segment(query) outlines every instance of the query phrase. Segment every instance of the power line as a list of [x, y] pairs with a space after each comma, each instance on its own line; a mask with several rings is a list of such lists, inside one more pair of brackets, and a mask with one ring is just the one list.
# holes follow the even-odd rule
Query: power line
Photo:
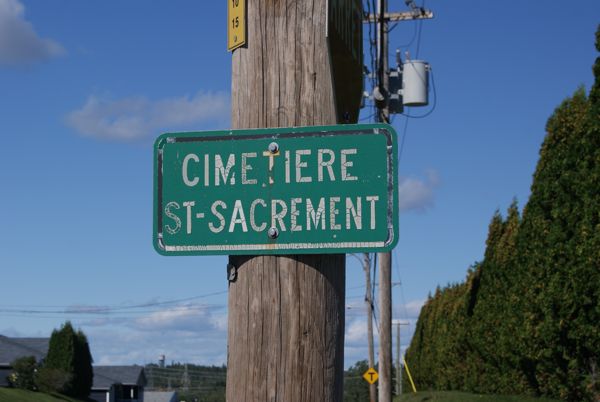
[[410, 329], [411, 324], [409, 319], [408, 312], [406, 306], [406, 302], [403, 289], [403, 284], [401, 276], [399, 264], [397, 263], [397, 259], [395, 259], [395, 267], [398, 278], [399, 288], [400, 290], [401, 304], [404, 311], [404, 315], [408, 322], [409, 327]]
[[[144, 369], [146, 373], [146, 376], [155, 379], [161, 380], [176, 379], [174, 380], [180, 379], [185, 372], [183, 370], [176, 372], [170, 373], [158, 374], [154, 373], [146, 367]], [[225, 371], [219, 376], [213, 375], [207, 374], [209, 375], [201, 374], [187, 374], [191, 379], [200, 380], [204, 379], [208, 380], [217, 381], [225, 380], [227, 375]]]
[[358, 121], [364, 121], [372, 119], [376, 114], [375, 112], [373, 113], [367, 117], [362, 118]]
[[[53, 313], [76, 314], [92, 313], [95, 314], [148, 307], [162, 306], [190, 301], [219, 295], [226, 294], [227, 290], [184, 298], [169, 300], [161, 302], [150, 302], [141, 304], [102, 306], [69, 305], [69, 306], [61, 305], [46, 306], [40, 305], [0, 305], [0, 312], [37, 313]], [[63, 308], [67, 310], [58, 311], [44, 310], [28, 310], [25, 308]], [[11, 309], [7, 307], [19, 307], [19, 309]], [[68, 310], [69, 309], [74, 309], [78, 308], [82, 310]]]
[[[82, 306], [79, 310], [72, 306], [64, 306], [12, 305], [8, 305], [12, 307], [20, 307], [22, 308], [0, 308], [0, 316], [9, 317], [24, 317], [46, 319], [53, 319], [59, 316], [76, 316], [80, 318], [101, 318], [109, 316], [116, 316], [119, 318], [133, 318], [163, 312], [200, 312], [212, 308], [223, 308], [226, 306], [219, 304], [188, 304], [173, 306], [167, 306], [170, 304], [218, 295], [227, 293], [227, 291], [222, 291], [181, 299], [172, 300], [161, 302], [148, 303], [125, 306], [122, 305], [110, 307], [102, 306], [98, 307], [90, 306]], [[135, 310], [144, 306], [164, 306], [168, 307], [160, 309]], [[364, 284], [347, 288], [349, 290], [363, 288]], [[349, 299], [363, 297], [363, 295], [355, 295], [345, 297]], [[22, 307], [41, 307], [42, 309], [28, 309]], [[44, 309], [45, 307], [52, 308], [65, 308], [61, 310]], [[126, 311], [130, 309], [135, 311]]]
[[401, 142], [399, 149], [398, 161], [398, 165], [400, 165], [400, 163], [402, 156], [403, 151], [405, 142], [407, 135], [407, 130], [409, 119], [410, 118], [406, 117], [405, 120]]
[[[198, 376], [202, 375], [218, 377], [226, 376], [226, 371], [221, 367], [217, 367], [214, 369], [195, 367], [188, 367], [188, 371], [189, 375], [193, 375]], [[166, 376], [170, 374], [180, 374], [185, 371], [185, 367], [166, 367], [162, 368], [150, 366], [145, 366], [145, 370], [150, 372], [154, 376], [161, 375]]]
[[[413, 34], [410, 41], [408, 43], [401, 45], [400, 45], [397, 47], [403, 48], [407, 48], [411, 46], [414, 42], [417, 36], [418, 30], [418, 26], [416, 22], [413, 25]], [[393, 27], [388, 30], [388, 33], [392, 31], [400, 22], [401, 21], [394, 23]]]
[[420, 50], [421, 38], [422, 28], [423, 20], [419, 20], [418, 25], [417, 45], [416, 55], [415, 53], [415, 56], [417, 60], [419, 55]]
[[174, 312], [181, 311], [203, 310], [212, 307], [223, 307], [223, 305], [205, 304], [194, 304], [192, 305], [174, 306], [162, 309], [130, 311], [116, 311], [104, 309], [59, 310], [31, 310], [9, 309], [0, 309], [0, 313], [38, 314], [82, 315], [99, 316], [126, 314], [149, 314], [159, 312], [170, 311]]

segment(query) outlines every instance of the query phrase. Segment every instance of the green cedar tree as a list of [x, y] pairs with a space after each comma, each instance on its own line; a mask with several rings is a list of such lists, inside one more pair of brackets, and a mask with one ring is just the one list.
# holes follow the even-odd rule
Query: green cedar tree
[[66, 374], [64, 384], [58, 389], [53, 390], [62, 393], [66, 395], [83, 398], [88, 396], [91, 389], [93, 378], [92, 359], [86, 337], [81, 331], [75, 332], [71, 324], [68, 320], [59, 330], [54, 330], [50, 338], [48, 354], [44, 362], [44, 368], [52, 371], [48, 375], [49, 378], [55, 378], [57, 372]]
[[[438, 288], [425, 304], [418, 319], [415, 334], [406, 355], [420, 389], [459, 389], [503, 393], [540, 394], [569, 401], [598, 401], [600, 397], [600, 257], [600, 59], [596, 58], [594, 68], [595, 82], [587, 98], [582, 88], [561, 104], [548, 121], [546, 128], [547, 134], [542, 147], [531, 190], [531, 195], [520, 218], [516, 202], [511, 205], [506, 221], [496, 212], [490, 225], [484, 261], [470, 269], [464, 284]], [[596, 33], [596, 47], [600, 52], [600, 25]]]

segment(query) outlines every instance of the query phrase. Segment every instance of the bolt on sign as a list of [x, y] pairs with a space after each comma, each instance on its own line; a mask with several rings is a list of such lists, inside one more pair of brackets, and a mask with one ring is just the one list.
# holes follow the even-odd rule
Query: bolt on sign
[[227, 23], [228, 51], [231, 51], [246, 44], [246, 0], [228, 0], [228, 19]]
[[363, 375], [363, 378], [370, 384], [374, 384], [378, 379], [378, 375], [377, 371], [373, 368], [369, 368]]
[[200, 132], [162, 134], [154, 144], [154, 247], [164, 255], [336, 253], [390, 251], [398, 241], [397, 152], [397, 137], [393, 127], [383, 124], [365, 124], [309, 127]]

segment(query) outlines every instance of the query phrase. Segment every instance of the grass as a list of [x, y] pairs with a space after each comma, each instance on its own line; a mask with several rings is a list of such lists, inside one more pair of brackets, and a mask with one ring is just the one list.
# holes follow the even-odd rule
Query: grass
[[[559, 402], [555, 400], [522, 396], [510, 396], [482, 395], [459, 392], [441, 392], [425, 391], [427, 392], [409, 393], [403, 394], [402, 398], [395, 397], [393, 402]], [[79, 400], [56, 394], [51, 395], [38, 392], [33, 392], [16, 389], [0, 388], [0, 402], [84, 402]]]
[[395, 397], [394, 402], [557, 402], [559, 401], [549, 399], [529, 397], [525, 396], [512, 396], [490, 395], [486, 395], [472, 394], [460, 392], [421, 392], [409, 394], [403, 394], [402, 398]]
[[39, 392], [34, 392], [17, 389], [0, 388], [0, 402], [82, 402], [82, 401], [65, 396], [56, 394], [46, 394]]

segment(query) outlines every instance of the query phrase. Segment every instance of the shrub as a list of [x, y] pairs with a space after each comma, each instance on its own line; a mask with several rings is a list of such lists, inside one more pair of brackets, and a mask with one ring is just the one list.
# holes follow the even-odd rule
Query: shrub
[[37, 387], [40, 391], [49, 393], [53, 392], [64, 393], [72, 380], [72, 375], [64, 370], [54, 368], [42, 367], [36, 372], [35, 381]]
[[17, 359], [12, 362], [13, 371], [8, 377], [11, 385], [16, 388], [31, 390], [36, 390], [34, 378], [37, 367], [36, 359], [32, 356], [28, 356]]

